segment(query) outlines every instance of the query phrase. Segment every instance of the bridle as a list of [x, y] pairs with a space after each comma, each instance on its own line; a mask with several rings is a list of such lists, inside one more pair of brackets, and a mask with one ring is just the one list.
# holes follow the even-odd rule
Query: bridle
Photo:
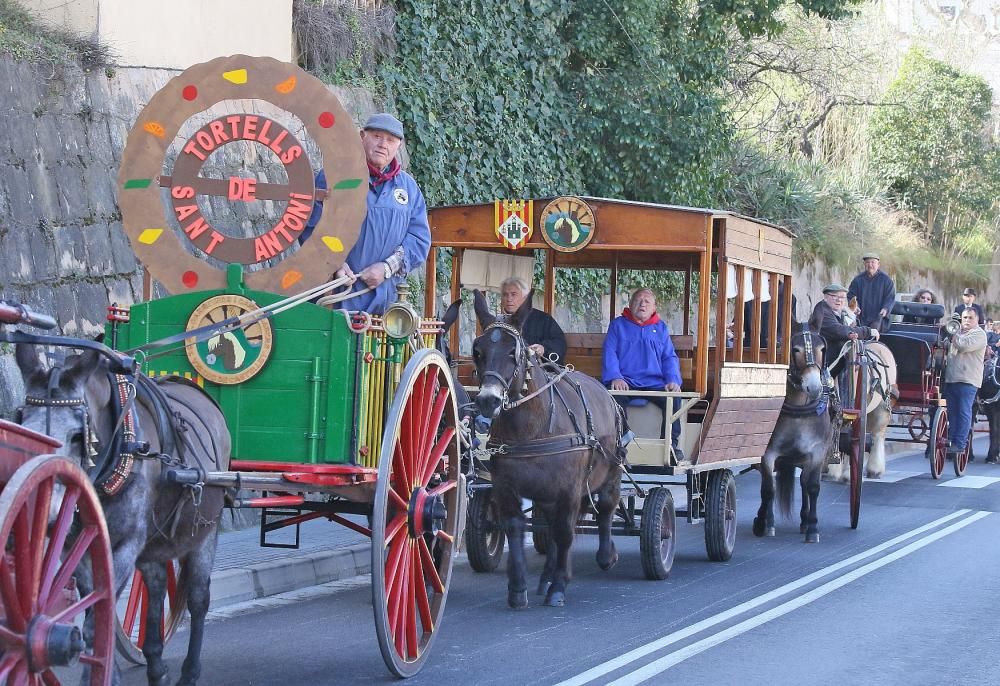
[[789, 366], [787, 374], [788, 383], [798, 391], [802, 391], [802, 378], [805, 372], [811, 367], [819, 369], [825, 382], [829, 372], [827, 368], [820, 365], [816, 360], [813, 336], [819, 339], [822, 343], [825, 350], [826, 344], [825, 339], [820, 335], [811, 331], [808, 328], [793, 334], [792, 338], [799, 337], [803, 338], [803, 344], [805, 360], [805, 364], [800, 368], [795, 365], [794, 354], [792, 357], [792, 362]]
[[[74, 398], [55, 398], [54, 393], [58, 390], [63, 368], [61, 364], [56, 364], [51, 367], [45, 397], [31, 396], [25, 396], [25, 406], [45, 407], [45, 435], [52, 435], [51, 421], [52, 421], [52, 408], [72, 407], [83, 428], [84, 451], [86, 456], [86, 447], [90, 445], [91, 429], [86, 399], [82, 397]], [[16, 418], [19, 424], [23, 418], [23, 408], [19, 408]]]
[[[509, 379], [495, 371], [489, 370], [482, 374], [482, 381], [493, 379], [500, 384], [503, 390], [502, 399], [502, 408], [506, 410], [513, 406], [510, 403], [510, 389], [522, 374], [522, 369], [527, 370], [527, 352], [528, 348], [520, 332], [514, 327], [504, 322], [495, 321], [483, 330], [483, 337], [495, 330], [508, 335], [514, 339], [515, 345], [514, 355], [515, 359], [514, 373]], [[528, 372], [524, 371], [521, 388], [517, 389], [517, 399], [521, 396], [529, 379]]]

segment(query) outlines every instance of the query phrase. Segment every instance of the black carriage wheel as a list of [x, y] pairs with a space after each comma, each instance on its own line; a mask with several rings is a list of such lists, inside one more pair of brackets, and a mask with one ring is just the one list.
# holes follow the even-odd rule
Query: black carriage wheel
[[[141, 649], [145, 641], [145, 616], [149, 600], [147, 589], [140, 572], [135, 570], [131, 583], [126, 589], [127, 599], [126, 603], [118, 608], [116, 620], [116, 648], [118, 655], [132, 664], [145, 665], [146, 661]], [[180, 574], [180, 562], [174, 558], [167, 566], [167, 590], [164, 600], [161, 625], [161, 634], [164, 645], [171, 640], [184, 618], [187, 598], [178, 596], [178, 582]]]
[[[465, 481], [461, 471], [454, 384], [445, 356], [433, 349], [421, 349], [411, 358], [404, 369], [386, 419], [373, 510], [372, 545], [372, 590], [377, 639], [387, 667], [398, 677], [411, 677], [421, 669], [439, 632], [457, 550], [465, 493]], [[436, 542], [428, 546], [428, 537]]]
[[[86, 473], [67, 458], [43, 454], [18, 467], [0, 493], [0, 540], [6, 541], [6, 550], [0, 553], [0, 639], [0, 684], [61, 684], [53, 669], [80, 662], [90, 666], [89, 686], [105, 686], [111, 683], [114, 655], [114, 584], [111, 546], [101, 503]], [[90, 559], [92, 589], [81, 598], [75, 582], [76, 571], [84, 559]], [[86, 646], [80, 628], [87, 612], [93, 612], [94, 632], [92, 646]], [[56, 508], [56, 495], [61, 490], [61, 500]]]
[[962, 452], [956, 455], [953, 461], [953, 466], [956, 477], [962, 477], [971, 459], [972, 451], [972, 442], [974, 434], [973, 430], [970, 428], [966, 447]]
[[710, 560], [724, 562], [731, 558], [735, 547], [736, 531], [736, 488], [735, 479], [730, 469], [712, 471], [709, 475], [706, 496], [705, 529], [705, 541], [707, 553]]
[[549, 540], [548, 525], [543, 512], [537, 506], [533, 504], [531, 512], [531, 537], [533, 546], [536, 552], [543, 555], [547, 554]]
[[640, 549], [643, 571], [648, 580], [663, 580], [668, 577], [672, 567], [676, 545], [676, 517], [672, 495], [668, 488], [658, 487], [648, 491], [643, 505], [640, 532]]
[[933, 479], [939, 479], [944, 469], [948, 442], [948, 419], [946, 406], [938, 407], [933, 420], [930, 438], [929, 453], [930, 473]]
[[867, 441], [867, 406], [869, 394], [869, 369], [865, 361], [861, 361], [857, 368], [857, 386], [855, 396], [855, 409], [857, 416], [851, 428], [850, 471], [850, 524], [852, 529], [857, 529], [859, 522], [862, 490], [865, 446]]
[[492, 488], [475, 490], [468, 508], [468, 518], [466, 532], [466, 547], [471, 568], [476, 572], [489, 573], [496, 570], [502, 557], [505, 541], [505, 533], [500, 522], [496, 506], [492, 498]]

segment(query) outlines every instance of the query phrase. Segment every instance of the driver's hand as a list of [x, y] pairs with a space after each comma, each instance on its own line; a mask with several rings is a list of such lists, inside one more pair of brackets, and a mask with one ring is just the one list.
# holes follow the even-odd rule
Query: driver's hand
[[629, 386], [627, 382], [623, 379], [616, 379], [611, 382], [610, 386], [612, 390], [621, 391], [629, 390]]
[[870, 330], [872, 338], [877, 342], [880, 338], [880, 334], [878, 330], [874, 328], [870, 329]]
[[532, 344], [527, 347], [538, 356], [544, 356], [544, 347], [540, 344]]
[[677, 392], [681, 391], [680, 385], [675, 383], [669, 383], [665, 385], [665, 390], [671, 392]]
[[376, 288], [385, 280], [385, 269], [384, 262], [379, 261], [367, 267], [358, 274], [358, 278], [364, 282], [367, 287]]
[[348, 277], [355, 281], [356, 276], [350, 266], [346, 262], [334, 273], [334, 277], [340, 279], [338, 278]]

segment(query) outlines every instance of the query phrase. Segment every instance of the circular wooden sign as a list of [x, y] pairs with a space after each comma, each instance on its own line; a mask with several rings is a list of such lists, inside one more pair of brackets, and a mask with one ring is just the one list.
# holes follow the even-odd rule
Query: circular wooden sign
[[[198, 254], [211, 256], [218, 264], [262, 265], [266, 268], [245, 273], [245, 282], [252, 288], [279, 293], [295, 293], [325, 282], [342, 264], [357, 239], [366, 211], [367, 167], [358, 132], [347, 112], [324, 84], [296, 66], [268, 58], [233, 55], [194, 66], [173, 79], [144, 107], [127, 139], [119, 175], [119, 199], [125, 231], [139, 260], [170, 293], [226, 288], [226, 273]], [[301, 142], [279, 121], [255, 113], [237, 112], [221, 115], [201, 127], [185, 141], [169, 174], [164, 170], [168, 151], [187, 120], [225, 101], [263, 100], [298, 118], [321, 151], [329, 192], [315, 189], [314, 173]], [[249, 141], [267, 147], [284, 168], [287, 184], [266, 183], [243, 177], [215, 178], [201, 176], [202, 166], [214, 151], [237, 141]], [[246, 239], [228, 235], [203, 217], [197, 201], [202, 196], [221, 196], [234, 203], [264, 200], [285, 205], [279, 220]], [[318, 199], [324, 199], [324, 211], [310, 239], [300, 246], [297, 240]], [[169, 189], [169, 203], [161, 200], [161, 187]]]
[[593, 211], [585, 201], [575, 196], [561, 196], [547, 203], [540, 216], [540, 230], [546, 243], [555, 250], [562, 252], [574, 252], [582, 249], [593, 240], [596, 229], [596, 221]]
[[[189, 338], [185, 348], [189, 362], [200, 375], [211, 382], [224, 385], [239, 384], [255, 376], [264, 366], [268, 360], [273, 346], [273, 333], [270, 320], [264, 319], [243, 328], [216, 335], [198, 343]], [[192, 312], [187, 323], [186, 331], [217, 323], [259, 308], [251, 299], [236, 295], [219, 295], [207, 299]]]

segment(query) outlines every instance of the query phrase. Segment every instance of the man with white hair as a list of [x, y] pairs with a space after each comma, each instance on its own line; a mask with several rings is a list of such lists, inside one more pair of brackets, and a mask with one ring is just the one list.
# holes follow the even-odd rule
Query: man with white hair
[[[522, 337], [532, 351], [548, 360], [554, 355], [557, 362], [564, 362], [567, 347], [564, 333], [558, 323], [546, 312], [533, 307], [524, 322], [522, 330]], [[522, 278], [512, 276], [501, 282], [501, 308], [504, 314], [511, 315], [519, 309], [531, 291], [528, 285]]]

